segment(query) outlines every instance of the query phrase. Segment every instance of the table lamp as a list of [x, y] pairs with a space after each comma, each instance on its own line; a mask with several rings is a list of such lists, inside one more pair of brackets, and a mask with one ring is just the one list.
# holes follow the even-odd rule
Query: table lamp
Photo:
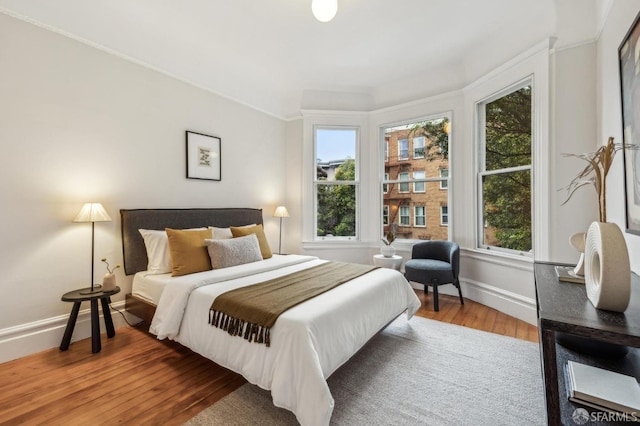
[[275, 211], [274, 216], [275, 217], [279, 217], [280, 219], [280, 228], [279, 247], [278, 254], [281, 254], [281, 250], [282, 230], [282, 219], [285, 217], [289, 217], [289, 214], [285, 206], [278, 206]]
[[81, 292], [81, 294], [92, 294], [101, 292], [101, 289], [94, 289], [94, 234], [95, 222], [104, 222], [112, 220], [104, 208], [100, 203], [85, 203], [80, 211], [73, 220], [73, 222], [91, 222], [92, 226], [92, 244], [91, 249], [92, 253], [91, 262], [91, 288]]

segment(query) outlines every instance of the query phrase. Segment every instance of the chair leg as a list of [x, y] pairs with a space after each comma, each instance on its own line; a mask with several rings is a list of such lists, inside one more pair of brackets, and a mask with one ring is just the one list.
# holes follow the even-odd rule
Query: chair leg
[[434, 311], [437, 312], [439, 311], [438, 291], [438, 286], [434, 282], [433, 289], [434, 307]]
[[426, 283], [424, 286], [424, 294], [427, 295], [428, 293], [428, 287], [429, 287]]
[[456, 280], [455, 284], [458, 289], [460, 301], [463, 306], [464, 304], [464, 302], [461, 290], [461, 286], [459, 280]]

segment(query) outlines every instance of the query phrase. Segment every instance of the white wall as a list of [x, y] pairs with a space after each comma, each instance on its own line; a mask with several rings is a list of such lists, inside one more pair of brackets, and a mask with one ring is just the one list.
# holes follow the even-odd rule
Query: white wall
[[569, 237], [575, 232], [586, 232], [590, 223], [598, 219], [598, 207], [595, 192], [590, 186], [576, 191], [569, 201], [563, 205], [567, 192], [562, 189], [587, 165], [584, 161], [577, 158], [562, 156], [567, 153], [578, 154], [596, 150], [599, 141], [596, 132], [597, 125], [596, 112], [596, 42], [588, 43], [556, 51], [551, 57], [551, 153], [552, 189], [555, 193], [550, 197], [551, 225], [549, 238], [553, 241], [550, 247], [550, 259], [560, 262], [576, 263], [579, 258], [578, 252], [569, 245]]
[[[122, 263], [119, 214], [121, 208], [202, 207], [252, 207], [264, 209], [265, 226], [272, 248], [278, 245], [278, 222], [272, 216], [275, 206], [285, 201], [285, 122], [206, 91], [51, 32], [0, 14], [0, 157], [2, 161], [0, 188], [2, 203], [0, 266], [2, 270], [0, 308], [0, 361], [59, 344], [71, 304], [59, 301], [62, 293], [89, 285], [91, 225], [71, 222], [84, 202], [101, 201], [114, 221], [96, 224], [96, 282], [106, 271], [99, 258], [106, 257], [113, 263]], [[222, 137], [222, 182], [190, 180], [185, 179], [185, 129]], [[122, 292], [113, 298], [117, 305], [130, 290], [131, 279], [119, 269], [116, 276]], [[88, 330], [79, 327], [75, 338], [87, 336]]]
[[[613, 136], [616, 142], [622, 142], [622, 117], [619, 81], [618, 48], [631, 25], [640, 10], [640, 0], [617, 0], [613, 2], [597, 45], [597, 96], [598, 102], [597, 117], [598, 129], [597, 127], [598, 144], [604, 144], [609, 136]], [[623, 156], [617, 154], [607, 180], [607, 221], [616, 223], [621, 229], [625, 230], [625, 203], [623, 165]], [[640, 236], [624, 233], [629, 251], [632, 270], [636, 273], [640, 273]]]

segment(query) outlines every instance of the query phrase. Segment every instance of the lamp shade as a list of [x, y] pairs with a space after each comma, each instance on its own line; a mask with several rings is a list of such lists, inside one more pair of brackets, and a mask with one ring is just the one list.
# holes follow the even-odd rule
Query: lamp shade
[[335, 16], [337, 12], [338, 4], [337, 0], [312, 0], [312, 11], [317, 20], [321, 22], [327, 22], [332, 20]]
[[274, 217], [281, 217], [279, 218], [285, 217], [289, 217], [289, 214], [285, 206], [278, 206], [275, 211], [274, 213]]
[[78, 214], [73, 220], [73, 222], [97, 222], [110, 221], [112, 220], [104, 208], [100, 203], [85, 203]]

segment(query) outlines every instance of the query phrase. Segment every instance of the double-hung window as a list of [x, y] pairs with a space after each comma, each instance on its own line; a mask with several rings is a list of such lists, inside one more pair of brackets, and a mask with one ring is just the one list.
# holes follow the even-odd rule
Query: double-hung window
[[440, 215], [441, 225], [444, 226], [448, 226], [449, 219], [448, 218], [448, 206], [445, 205], [440, 207]]
[[420, 181], [421, 179], [424, 180], [426, 176], [424, 170], [419, 170], [421, 171], [415, 171], [413, 172], [414, 184], [414, 192], [417, 193], [423, 193], [425, 192], [425, 188], [426, 182], [424, 181]]
[[417, 136], [413, 138], [413, 158], [416, 159], [420, 159], [425, 157], [425, 137], [423, 136]]
[[400, 226], [410, 226], [410, 211], [409, 206], [403, 205], [404, 206], [400, 206], [399, 222]]
[[398, 142], [398, 159], [401, 160], [405, 160], [409, 159], [409, 140], [407, 139], [399, 139]]
[[[448, 223], [449, 187], [449, 137], [450, 121], [448, 116], [439, 115], [416, 121], [408, 121], [381, 128], [380, 152], [382, 201], [382, 224], [381, 235], [384, 236], [390, 231], [395, 233], [398, 240], [447, 240], [449, 236]], [[441, 206], [447, 209], [446, 218], [438, 217]]]
[[357, 208], [359, 181], [358, 160], [359, 131], [358, 127], [314, 127], [314, 141], [316, 164], [314, 183], [315, 196], [316, 238], [324, 239], [329, 238], [339, 238], [352, 239], [357, 238]]
[[425, 210], [425, 206], [414, 206], [414, 226], [419, 227], [425, 227], [426, 225]]
[[479, 144], [479, 170], [478, 177], [479, 205], [478, 236], [481, 247], [509, 251], [530, 252], [532, 248], [532, 90], [531, 81], [528, 80], [477, 104]]
[[402, 172], [398, 174], [398, 180], [403, 181], [407, 181], [406, 183], [404, 182], [399, 183], [399, 185], [398, 192], [403, 193], [407, 193], [409, 192], [410, 184], [408, 183], [409, 179], [409, 173], [407, 172]]

